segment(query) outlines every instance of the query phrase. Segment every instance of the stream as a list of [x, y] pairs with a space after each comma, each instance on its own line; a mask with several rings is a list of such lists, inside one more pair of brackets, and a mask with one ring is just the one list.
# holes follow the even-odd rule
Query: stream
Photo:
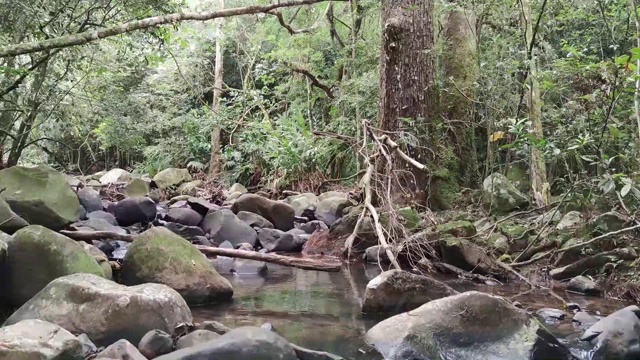
[[[216, 320], [232, 328], [242, 326], [259, 326], [269, 322], [277, 332], [291, 342], [310, 349], [326, 351], [349, 359], [364, 360], [375, 360], [383, 358], [367, 346], [363, 339], [366, 331], [382, 319], [364, 319], [360, 312], [360, 304], [367, 283], [382, 271], [377, 265], [357, 263], [346, 265], [341, 272], [334, 273], [311, 271], [269, 264], [267, 272], [263, 275], [224, 274], [234, 287], [234, 301], [228, 304], [192, 309], [194, 321]], [[450, 277], [442, 277], [438, 279], [459, 291], [477, 290], [507, 297], [511, 300], [520, 302], [527, 310], [533, 311], [543, 308], [561, 309], [562, 305], [558, 299], [545, 292], [531, 292], [527, 286], [507, 285], [495, 286], [481, 285]], [[583, 331], [572, 324], [570, 312], [565, 320], [554, 323], [546, 323], [547, 328], [569, 346], [574, 354], [582, 359], [589, 359], [588, 349], [577, 341]], [[558, 292], [568, 302], [575, 303], [591, 314], [605, 316], [625, 306], [622, 302]]]

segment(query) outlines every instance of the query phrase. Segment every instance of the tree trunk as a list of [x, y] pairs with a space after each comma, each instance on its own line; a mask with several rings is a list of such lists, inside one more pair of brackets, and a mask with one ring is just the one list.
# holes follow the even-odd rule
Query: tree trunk
[[[220, 138], [220, 128], [218, 115], [220, 106], [220, 99], [223, 83], [223, 69], [224, 63], [223, 32], [224, 18], [220, 18], [217, 25], [216, 50], [214, 76], [214, 85], [212, 107], [212, 114], [215, 118], [211, 135], [211, 154], [209, 168], [209, 176], [216, 177], [220, 175], [222, 166], [220, 153], [221, 149]], [[221, 11], [225, 5], [224, 0], [219, 0], [219, 4]]]
[[[400, 128], [401, 118], [416, 122], [412, 130], [417, 131], [421, 147], [430, 146], [423, 140], [435, 112], [435, 100], [433, 54], [434, 36], [432, 23], [434, 0], [384, 0], [382, 7], [382, 34], [380, 96], [379, 127], [393, 137]], [[427, 186], [426, 174], [420, 173], [415, 176], [416, 181], [408, 180], [406, 185], [416, 190], [424, 190]], [[426, 163], [428, 151], [408, 149], [409, 155], [422, 163]], [[392, 169], [386, 169], [387, 173]]]
[[521, 0], [522, 8], [522, 15], [525, 28], [525, 35], [527, 51], [528, 78], [527, 82], [528, 86], [527, 103], [528, 110], [531, 127], [530, 131], [533, 136], [530, 146], [530, 172], [531, 184], [535, 202], [537, 206], [541, 207], [549, 203], [549, 185], [547, 181], [546, 167], [543, 150], [539, 147], [538, 142], [544, 139], [541, 114], [542, 102], [540, 95], [540, 90], [538, 82], [534, 41], [535, 37], [530, 0]]
[[456, 169], [449, 169], [458, 172], [452, 175], [450, 181], [463, 186], [471, 188], [475, 186], [478, 181], [478, 166], [475, 136], [475, 96], [474, 85], [477, 80], [479, 71], [477, 61], [478, 57], [476, 39], [476, 18], [472, 11], [463, 9], [454, 4], [447, 16], [444, 32], [446, 50], [444, 60], [445, 83], [447, 91], [446, 96], [443, 100], [443, 113], [446, 117], [448, 134], [451, 149], [456, 158]]
[[[638, 135], [637, 144], [637, 148], [640, 149], [640, 58], [636, 62], [636, 79], [635, 83], [634, 104], [634, 109], [637, 126]], [[639, 10], [637, 0], [631, 0], [631, 5], [634, 16], [635, 25], [636, 31], [636, 46], [640, 49], [640, 19], [638, 13]]]

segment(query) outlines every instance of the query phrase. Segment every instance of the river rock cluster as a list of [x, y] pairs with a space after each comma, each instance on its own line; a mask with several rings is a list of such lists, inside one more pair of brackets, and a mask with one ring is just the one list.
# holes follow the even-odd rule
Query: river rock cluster
[[[225, 204], [216, 204], [194, 196], [203, 181], [195, 180], [186, 169], [166, 169], [150, 179], [135, 176], [120, 168], [82, 178], [67, 176], [43, 165], [34, 167], [13, 167], [0, 171], [0, 309], [6, 318], [0, 331], [0, 359], [83, 359], [87, 357], [111, 359], [170, 359], [223, 357], [227, 359], [293, 359], [303, 358], [336, 359], [340, 357], [297, 347], [268, 329], [247, 327], [230, 330], [219, 324], [194, 324], [189, 306], [227, 301], [233, 297], [233, 286], [217, 271], [258, 272], [266, 271], [266, 264], [249, 260], [208, 259], [193, 245], [216, 246], [263, 252], [300, 252], [315, 230], [326, 230], [342, 216], [342, 210], [353, 204], [346, 193], [333, 193], [320, 197], [310, 194], [280, 201], [249, 193], [238, 183], [227, 191]], [[84, 243], [61, 234], [62, 230], [96, 235]], [[119, 201], [107, 201], [104, 197], [105, 190], [115, 186], [121, 189]], [[168, 201], [158, 201], [157, 192], [175, 195]], [[114, 235], [137, 235], [134, 242], [123, 241]], [[303, 214], [314, 217], [301, 223], [295, 219]]]

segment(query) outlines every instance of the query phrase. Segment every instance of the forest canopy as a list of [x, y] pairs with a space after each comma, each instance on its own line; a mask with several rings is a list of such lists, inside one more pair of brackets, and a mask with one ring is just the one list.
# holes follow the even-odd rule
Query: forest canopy
[[[50, 44], [85, 33], [107, 32], [121, 26], [173, 14], [188, 17], [227, 9], [283, 5], [275, 1], [231, 0], [20, 1], [0, 0], [0, 159], [3, 166], [46, 162], [65, 172], [82, 174], [118, 167], [152, 176], [166, 167], [193, 167], [206, 171], [212, 159], [219, 163], [224, 180], [252, 185], [295, 188], [317, 184], [328, 179], [353, 178], [364, 168], [357, 147], [364, 134], [362, 124], [366, 119], [428, 168], [417, 190], [429, 192], [430, 206], [449, 207], [467, 188], [476, 189], [489, 173], [503, 172], [542, 205], [571, 188], [588, 202], [592, 194], [640, 198], [636, 183], [640, 145], [639, 95], [640, 27], [636, 0], [528, 0], [381, 2], [376, 0], [308, 1], [299, 6], [289, 6], [207, 21], [173, 21], [127, 30], [98, 40], [17, 51], [25, 44]], [[419, 37], [395, 36], [394, 28], [420, 22], [406, 18], [396, 25], [395, 7], [414, 3], [428, 18]], [[419, 80], [400, 84], [417, 87], [399, 94], [392, 77], [412, 74]], [[427, 52], [393, 58], [394, 45], [409, 51], [416, 43], [430, 48]], [[415, 111], [393, 110], [394, 104], [416, 96]], [[217, 47], [223, 63], [220, 87], [215, 82]], [[220, 135], [212, 143], [212, 132]]]

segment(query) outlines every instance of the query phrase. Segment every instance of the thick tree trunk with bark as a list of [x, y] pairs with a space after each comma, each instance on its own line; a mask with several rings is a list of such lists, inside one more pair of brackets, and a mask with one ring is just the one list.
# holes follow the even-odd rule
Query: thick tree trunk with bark
[[[220, 18], [217, 25], [216, 48], [214, 75], [214, 85], [212, 105], [212, 114], [218, 121], [218, 116], [220, 105], [220, 99], [222, 91], [223, 81], [224, 52], [223, 45], [223, 32], [224, 18]], [[214, 123], [211, 135], [211, 152], [209, 168], [209, 174], [212, 176], [219, 176], [222, 168], [222, 163], [220, 153], [221, 148], [220, 139], [220, 127], [217, 121], [214, 121]], [[225, 4], [224, 0], [219, 0], [220, 9], [224, 9]]]
[[443, 98], [443, 114], [446, 118], [448, 135], [453, 152], [456, 156], [457, 169], [449, 169], [457, 172], [455, 182], [466, 187], [473, 187], [478, 181], [478, 166], [475, 136], [475, 91], [474, 86], [478, 76], [478, 57], [476, 41], [476, 17], [470, 10], [466, 10], [453, 4], [454, 6], [447, 15], [444, 32], [446, 54], [443, 59], [447, 94]]
[[[421, 133], [416, 135], [422, 139], [435, 111], [435, 98], [433, 62], [433, 53], [434, 39], [432, 19], [433, 15], [433, 0], [384, 0], [382, 7], [382, 37], [380, 95], [379, 128], [396, 138], [393, 133], [399, 130], [402, 119], [406, 118], [415, 121], [416, 126], [414, 130]], [[428, 162], [425, 155], [428, 151], [408, 149], [409, 155], [420, 162]], [[417, 184], [407, 184], [415, 186], [414, 190], [424, 190], [427, 184], [425, 174], [416, 174]], [[427, 147], [431, 144], [421, 143], [420, 146]]]

